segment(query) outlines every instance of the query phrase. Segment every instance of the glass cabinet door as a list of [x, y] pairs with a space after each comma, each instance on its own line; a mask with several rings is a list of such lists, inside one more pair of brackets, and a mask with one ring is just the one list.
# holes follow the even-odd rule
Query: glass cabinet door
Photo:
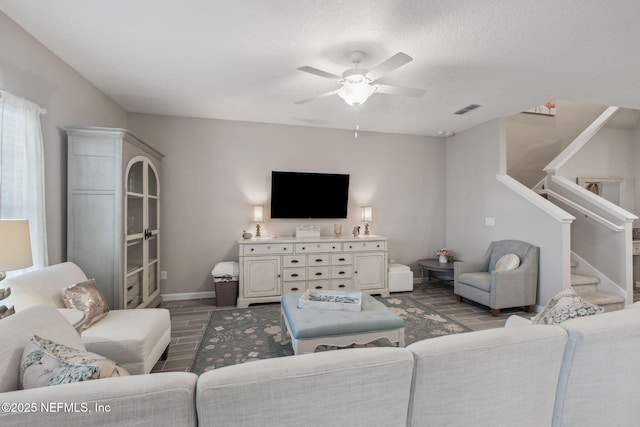
[[157, 172], [154, 166], [148, 158], [140, 156], [132, 159], [128, 164], [125, 175], [126, 198], [125, 207], [125, 229], [126, 243], [124, 253], [126, 265], [124, 299], [125, 308], [143, 307], [159, 294], [159, 186]]

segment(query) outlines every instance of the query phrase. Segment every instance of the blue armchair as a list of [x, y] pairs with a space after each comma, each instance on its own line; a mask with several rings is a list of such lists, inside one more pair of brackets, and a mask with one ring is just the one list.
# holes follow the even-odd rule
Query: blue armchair
[[[465, 299], [473, 301], [489, 307], [493, 316], [498, 316], [501, 308], [524, 307], [527, 312], [531, 312], [536, 302], [537, 295], [539, 268], [539, 248], [526, 242], [515, 240], [503, 240], [492, 242], [481, 260], [470, 262], [454, 262], [454, 292], [458, 301], [461, 302]], [[508, 254], [516, 254], [520, 260], [520, 265], [516, 269], [496, 271], [496, 263], [503, 256]]]

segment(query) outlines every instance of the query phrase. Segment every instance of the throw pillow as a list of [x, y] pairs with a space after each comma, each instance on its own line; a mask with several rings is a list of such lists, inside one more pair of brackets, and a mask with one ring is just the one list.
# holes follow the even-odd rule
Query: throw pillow
[[495, 271], [501, 271], [512, 270], [518, 268], [520, 264], [520, 260], [518, 256], [514, 254], [507, 254], [498, 259], [495, 266]]
[[73, 308], [85, 312], [87, 316], [87, 320], [82, 327], [83, 331], [108, 314], [109, 310], [109, 306], [98, 288], [94, 279], [92, 279], [62, 289], [62, 299], [66, 308]]
[[575, 318], [598, 314], [604, 312], [604, 308], [590, 303], [583, 300], [572, 288], [568, 288], [555, 295], [545, 306], [542, 311], [533, 318], [532, 324], [557, 324]]
[[130, 375], [125, 369], [105, 357], [92, 353], [71, 348], [34, 335], [24, 349], [20, 366], [20, 387], [25, 389], [111, 377]]

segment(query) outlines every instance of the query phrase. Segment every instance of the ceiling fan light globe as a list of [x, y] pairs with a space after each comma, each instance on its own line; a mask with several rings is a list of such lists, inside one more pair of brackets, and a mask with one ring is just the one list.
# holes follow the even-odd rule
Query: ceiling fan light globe
[[342, 88], [339, 89], [337, 93], [346, 103], [352, 106], [357, 106], [363, 104], [372, 94], [376, 92], [377, 86], [368, 84], [365, 80], [358, 83], [352, 83], [348, 81], [345, 81]]

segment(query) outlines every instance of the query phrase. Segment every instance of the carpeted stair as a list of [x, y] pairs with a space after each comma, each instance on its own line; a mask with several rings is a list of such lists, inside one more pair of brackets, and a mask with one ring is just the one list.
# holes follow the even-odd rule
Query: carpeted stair
[[625, 304], [624, 298], [613, 294], [602, 292], [597, 290], [597, 286], [600, 280], [596, 276], [584, 275], [575, 273], [576, 263], [572, 261], [571, 285], [575, 291], [577, 293], [586, 301], [600, 306], [604, 308], [606, 312], [619, 310], [624, 308]]

